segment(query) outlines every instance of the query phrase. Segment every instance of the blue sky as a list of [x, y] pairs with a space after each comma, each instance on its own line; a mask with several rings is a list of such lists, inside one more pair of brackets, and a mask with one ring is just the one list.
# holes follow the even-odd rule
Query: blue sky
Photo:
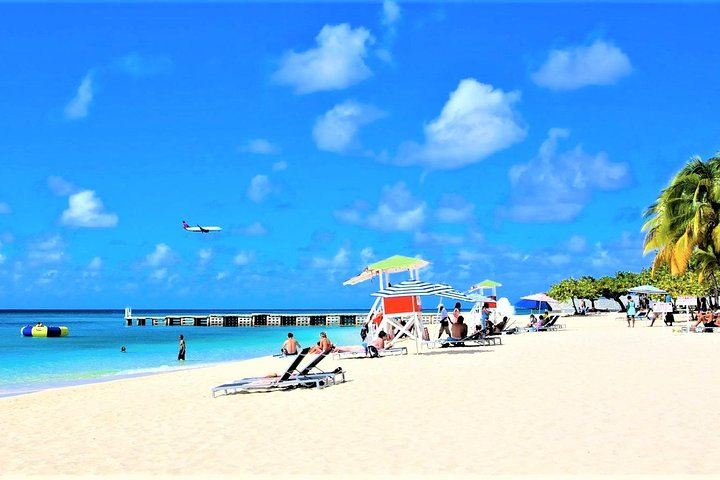
[[[449, 283], [462, 291], [488, 277], [505, 285], [497, 292], [513, 301], [568, 277], [613, 275], [620, 270], [640, 270], [652, 261], [642, 255], [642, 212], [691, 156], [712, 157], [720, 148], [717, 91], [720, 84], [720, 44], [716, 32], [719, 4], [516, 4], [400, 2], [228, 4], [0, 4], [0, 308], [369, 308], [377, 282], [341, 286], [368, 264], [398, 253], [431, 261], [421, 279]], [[183, 231], [180, 222], [222, 226], [222, 232], [205, 235]]]

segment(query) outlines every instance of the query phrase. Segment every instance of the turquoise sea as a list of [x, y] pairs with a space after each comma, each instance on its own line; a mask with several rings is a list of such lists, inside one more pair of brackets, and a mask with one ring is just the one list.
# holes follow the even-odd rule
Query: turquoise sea
[[[292, 331], [300, 343], [305, 346], [316, 343], [320, 331], [328, 331], [328, 336], [336, 345], [360, 344], [359, 327], [306, 326], [302, 327], [227, 327], [125, 326], [123, 310], [0, 310], [0, 396], [14, 395], [52, 388], [204, 366], [216, 363], [260, 357], [277, 353], [288, 332]], [[69, 326], [69, 336], [56, 338], [23, 337], [19, 330], [26, 325], [34, 325], [39, 322], [51, 326]], [[254, 313], [242, 310], [224, 311], [192, 310], [172, 311], [134, 310], [134, 316], [201, 315], [212, 313]], [[179, 334], [184, 334], [187, 347], [186, 362], [177, 361]], [[311, 313], [293, 309], [294, 313]], [[121, 346], [126, 346], [126, 353], [121, 352]], [[331, 311], [312, 311], [320, 314]], [[342, 309], [332, 313], [345, 313]]]

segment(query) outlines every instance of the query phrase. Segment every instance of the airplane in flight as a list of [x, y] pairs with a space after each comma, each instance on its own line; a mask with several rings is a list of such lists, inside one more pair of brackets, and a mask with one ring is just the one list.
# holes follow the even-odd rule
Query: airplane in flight
[[183, 219], [182, 224], [184, 230], [194, 232], [207, 233], [215, 231], [219, 231], [223, 228], [216, 226], [202, 226], [198, 225], [196, 226], [191, 226]]

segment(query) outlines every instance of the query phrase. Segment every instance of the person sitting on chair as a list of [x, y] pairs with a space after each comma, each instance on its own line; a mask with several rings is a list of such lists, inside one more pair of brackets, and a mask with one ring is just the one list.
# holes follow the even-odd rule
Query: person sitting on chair
[[[451, 335], [447, 338], [446, 342], [459, 342], [467, 336], [468, 332], [468, 328], [466, 324], [464, 324], [464, 318], [461, 314], [457, 319], [457, 321], [452, 324], [451, 329]], [[445, 343], [442, 345], [447, 345], [450, 343]]]
[[505, 328], [507, 324], [508, 320], [508, 316], [504, 316], [502, 321], [496, 324], [492, 325], [490, 329], [489, 327], [489, 335], [494, 335], [501, 334]]

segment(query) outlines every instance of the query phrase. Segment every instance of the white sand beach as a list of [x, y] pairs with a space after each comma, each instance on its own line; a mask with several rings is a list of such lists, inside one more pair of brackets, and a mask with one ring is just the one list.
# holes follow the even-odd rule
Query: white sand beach
[[347, 371], [347, 382], [320, 390], [304, 389], [211, 397], [211, 388], [234, 379], [283, 371], [289, 360], [269, 357], [205, 368], [54, 390], [0, 399], [0, 474], [4, 476], [44, 475], [191, 476], [256, 474], [270, 476], [404, 475], [408, 476], [519, 475], [567, 475], [642, 474], [649, 475], [720, 474], [720, 457], [714, 453], [720, 412], [714, 405], [720, 389], [714, 365], [720, 343], [720, 334], [676, 334], [671, 328], [639, 322], [631, 329], [615, 314], [563, 318], [567, 330], [503, 336], [503, 346], [441, 349], [424, 354], [366, 359], [323, 360], [326, 371], [340, 365]]

